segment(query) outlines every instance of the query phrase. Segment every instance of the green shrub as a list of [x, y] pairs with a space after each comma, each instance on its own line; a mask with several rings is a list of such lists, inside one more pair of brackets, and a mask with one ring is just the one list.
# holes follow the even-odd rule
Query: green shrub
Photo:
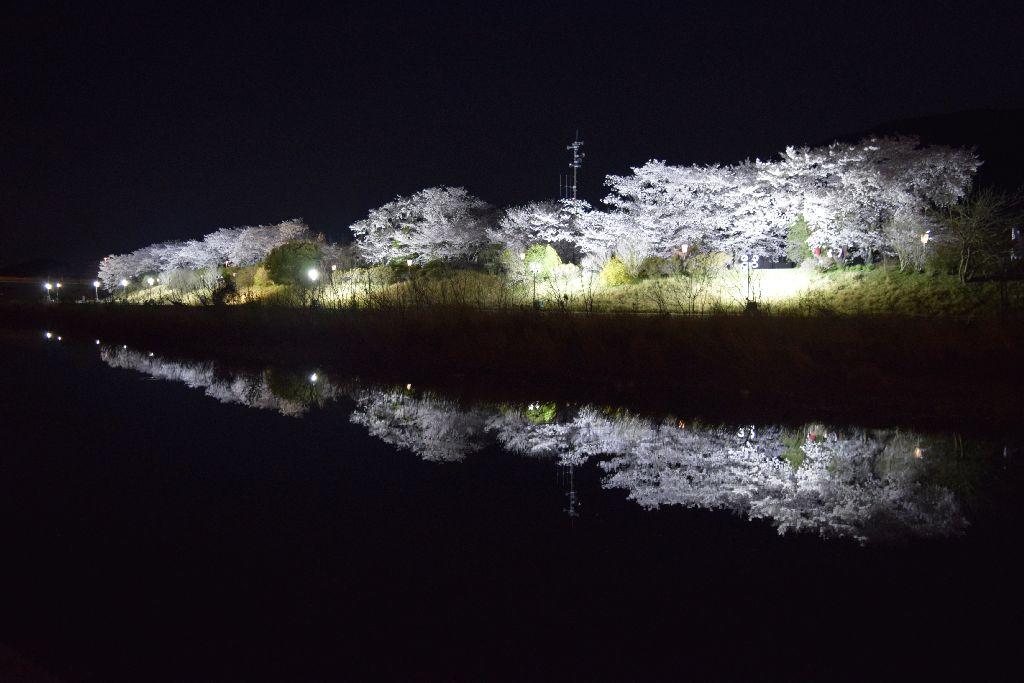
[[535, 273], [541, 279], [549, 279], [558, 267], [562, 265], [562, 262], [556, 251], [552, 246], [545, 244], [536, 244], [531, 246], [527, 249], [523, 260], [528, 273]]
[[277, 284], [310, 284], [307, 274], [308, 269], [318, 266], [320, 258], [320, 251], [317, 243], [306, 241], [292, 241], [275, 248], [267, 256], [264, 265], [271, 279]]
[[611, 287], [633, 283], [635, 280], [629, 273], [628, 269], [623, 262], [616, 257], [612, 257], [605, 264], [600, 273], [600, 280], [602, 285], [606, 287]]
[[786, 239], [786, 254], [788, 259], [793, 262], [799, 264], [810, 258], [812, 258], [813, 254], [808, 243], [808, 239], [810, 235], [810, 227], [805, 218], [801, 214], [793, 224], [789, 226]]

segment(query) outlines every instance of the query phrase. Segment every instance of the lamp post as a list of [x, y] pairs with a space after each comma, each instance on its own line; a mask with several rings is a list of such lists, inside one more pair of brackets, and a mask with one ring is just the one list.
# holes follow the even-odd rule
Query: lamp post
[[129, 283], [127, 279], [123, 277], [120, 281], [120, 285], [122, 286], [122, 298], [126, 300], [126, 289]]
[[533, 275], [533, 304], [534, 308], [539, 308], [538, 303], [536, 290], [537, 282], [537, 275], [540, 268], [540, 264], [536, 262], [529, 264], [529, 267]]
[[745, 266], [747, 275], [747, 282], [746, 297], [748, 304], [750, 301], [750, 295], [752, 275], [752, 270], [758, 268], [758, 260], [756, 256], [752, 256], [749, 254], [745, 254], [738, 259], [741, 265]]
[[49, 281], [44, 284], [44, 288], [46, 291], [47, 299], [48, 303], [52, 301], [51, 295], [51, 291], [53, 286]]
[[94, 290], [95, 300], [97, 303], [99, 302], [98, 291], [99, 288], [101, 283], [97, 280], [94, 280], [92, 284], [93, 284]]
[[55, 294], [56, 302], [59, 303], [59, 299], [60, 289], [62, 287], [62, 283], [58, 281], [56, 284], [55, 290]]

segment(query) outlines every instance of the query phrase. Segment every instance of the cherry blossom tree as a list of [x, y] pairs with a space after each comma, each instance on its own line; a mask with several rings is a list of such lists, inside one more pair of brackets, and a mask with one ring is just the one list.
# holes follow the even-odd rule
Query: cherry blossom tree
[[355, 236], [358, 249], [363, 259], [371, 263], [384, 263], [399, 259], [421, 264], [433, 260], [455, 261], [474, 257], [487, 244], [486, 221], [491, 208], [488, 204], [469, 194], [464, 188], [432, 187], [406, 197], [400, 197], [370, 212], [367, 218], [357, 222], [350, 227]]

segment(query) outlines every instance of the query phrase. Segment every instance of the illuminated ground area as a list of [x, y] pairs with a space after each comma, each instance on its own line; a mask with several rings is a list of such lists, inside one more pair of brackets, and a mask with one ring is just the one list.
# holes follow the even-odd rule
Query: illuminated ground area
[[[412, 307], [454, 305], [490, 309], [532, 307], [551, 309], [653, 313], [712, 313], [744, 310], [750, 300], [763, 312], [787, 314], [837, 313], [842, 314], [966, 315], [990, 314], [1024, 307], [1024, 287], [1021, 282], [986, 282], [962, 284], [954, 276], [930, 273], [905, 273], [891, 267], [855, 268], [822, 272], [809, 268], [751, 270], [726, 270], [706, 282], [683, 275], [649, 278], [630, 283], [611, 285], [602, 282], [601, 277], [580, 275], [578, 270], [545, 278], [517, 280], [473, 270], [451, 270], [441, 273], [410, 272], [397, 274], [387, 268], [355, 269], [327, 274], [312, 287], [274, 285], [260, 266], [230, 271], [226, 274], [235, 284], [233, 291], [220, 299], [223, 303], [337, 307]], [[218, 301], [212, 289], [178, 289], [156, 281], [152, 286], [128, 287], [109, 298], [137, 304], [147, 303], [201, 305]]]

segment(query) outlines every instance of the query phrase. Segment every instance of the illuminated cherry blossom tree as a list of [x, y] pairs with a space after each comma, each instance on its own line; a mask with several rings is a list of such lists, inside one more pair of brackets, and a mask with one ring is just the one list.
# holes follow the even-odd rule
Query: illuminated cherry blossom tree
[[474, 257], [487, 243], [486, 222], [491, 206], [468, 193], [464, 188], [435, 187], [423, 190], [408, 197], [400, 197], [370, 212], [368, 217], [353, 224], [350, 228], [355, 236], [358, 250], [363, 259], [371, 263], [384, 263], [395, 260], [411, 260], [415, 263], [425, 263], [432, 260], [454, 261]]

